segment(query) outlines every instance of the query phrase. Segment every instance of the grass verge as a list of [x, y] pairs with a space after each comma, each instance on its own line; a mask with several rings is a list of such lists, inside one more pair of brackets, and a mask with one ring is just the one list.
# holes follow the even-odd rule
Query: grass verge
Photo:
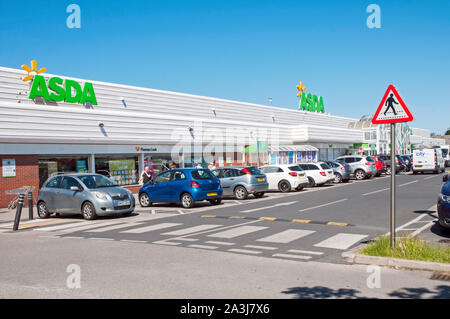
[[398, 238], [396, 245], [393, 250], [390, 247], [390, 243], [389, 236], [382, 236], [370, 243], [359, 251], [358, 253], [371, 256], [388, 257], [405, 259], [446, 263], [450, 263], [450, 247], [447, 247], [435, 244], [428, 243], [410, 235], [406, 236], [407, 237]]

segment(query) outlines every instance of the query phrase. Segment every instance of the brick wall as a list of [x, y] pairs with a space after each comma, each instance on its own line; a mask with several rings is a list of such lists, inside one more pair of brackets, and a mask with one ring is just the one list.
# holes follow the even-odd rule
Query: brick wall
[[[16, 195], [6, 195], [5, 191], [17, 188], [24, 186], [34, 186], [36, 187], [33, 193], [34, 200], [36, 200], [38, 192], [39, 182], [39, 176], [38, 155], [0, 155], [0, 207], [2, 208], [7, 207], [9, 203]], [[15, 159], [16, 163], [16, 177], [3, 177], [2, 163], [2, 159]]]

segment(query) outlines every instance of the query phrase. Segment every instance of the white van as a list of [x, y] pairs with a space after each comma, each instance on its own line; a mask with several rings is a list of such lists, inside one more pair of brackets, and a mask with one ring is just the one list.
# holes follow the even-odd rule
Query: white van
[[413, 165], [412, 170], [413, 168], [413, 174], [417, 174], [417, 172], [430, 172], [439, 173], [445, 171], [444, 158], [443, 160], [441, 149], [437, 148], [438, 149], [418, 149], [414, 150], [412, 155]]
[[444, 145], [442, 146], [441, 147], [442, 155], [444, 159], [445, 163], [445, 167], [449, 167], [450, 165], [450, 145]]

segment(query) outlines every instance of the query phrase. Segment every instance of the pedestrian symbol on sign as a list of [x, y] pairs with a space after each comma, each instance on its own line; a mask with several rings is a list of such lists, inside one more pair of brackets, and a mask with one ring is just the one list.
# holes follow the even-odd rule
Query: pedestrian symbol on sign
[[384, 112], [384, 114], [385, 116], [388, 111], [388, 110], [392, 108], [394, 114], [397, 115], [397, 113], [393, 105], [393, 103], [398, 104], [400, 104], [394, 99], [393, 95], [395, 94], [391, 93], [389, 98], [386, 100], [385, 105], [385, 107], [388, 103], [388, 106]]

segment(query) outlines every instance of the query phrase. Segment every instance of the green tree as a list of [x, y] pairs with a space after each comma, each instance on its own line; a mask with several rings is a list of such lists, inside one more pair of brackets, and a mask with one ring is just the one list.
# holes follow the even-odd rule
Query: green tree
[[445, 135], [450, 135], [450, 126], [445, 133]]

